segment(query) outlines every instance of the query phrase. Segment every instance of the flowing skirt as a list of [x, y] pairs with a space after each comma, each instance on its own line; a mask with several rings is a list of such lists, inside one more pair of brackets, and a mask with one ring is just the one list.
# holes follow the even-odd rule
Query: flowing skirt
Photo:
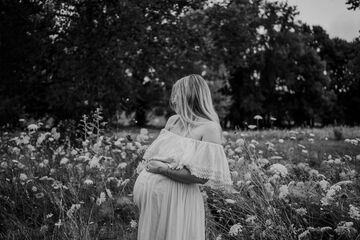
[[185, 184], [177, 182], [159, 174], [154, 174], [143, 170], [139, 175], [135, 183], [133, 192], [134, 200], [140, 211], [140, 216], [138, 226], [138, 231], [137, 240], [205, 240], [205, 222], [204, 203], [201, 193], [197, 184]]

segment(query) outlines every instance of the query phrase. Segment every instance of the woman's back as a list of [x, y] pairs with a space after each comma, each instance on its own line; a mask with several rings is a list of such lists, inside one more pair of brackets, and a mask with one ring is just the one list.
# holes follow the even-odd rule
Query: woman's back
[[165, 127], [165, 129], [172, 132], [182, 136], [195, 139], [201, 141], [216, 143], [221, 144], [222, 142], [222, 131], [220, 125], [217, 123], [204, 118], [199, 117], [196, 125], [191, 127], [188, 131], [185, 130], [183, 125], [181, 121], [180, 115], [177, 114], [170, 117]]

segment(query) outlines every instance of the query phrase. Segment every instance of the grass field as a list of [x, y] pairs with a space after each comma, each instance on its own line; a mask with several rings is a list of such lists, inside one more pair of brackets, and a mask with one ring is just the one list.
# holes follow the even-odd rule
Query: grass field
[[[345, 127], [334, 129], [329, 127], [321, 129], [305, 129], [250, 131], [224, 131], [224, 149], [227, 155], [234, 185], [230, 188], [218, 191], [202, 187], [206, 209], [206, 239], [359, 239], [360, 223], [360, 128], [356, 127]], [[68, 133], [42, 129], [30, 130], [14, 134], [2, 133], [0, 145], [0, 239], [136, 239], [138, 211], [132, 200], [132, 189], [138, 173], [142, 167], [142, 154], [160, 131], [156, 129], [129, 129], [107, 130], [105, 134], [87, 133], [82, 140], [69, 140]]]

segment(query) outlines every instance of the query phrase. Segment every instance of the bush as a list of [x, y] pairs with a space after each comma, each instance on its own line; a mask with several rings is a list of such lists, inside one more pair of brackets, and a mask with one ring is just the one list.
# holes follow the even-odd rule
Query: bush
[[334, 135], [334, 139], [338, 141], [343, 140], [343, 132], [341, 128], [334, 128], [333, 131]]

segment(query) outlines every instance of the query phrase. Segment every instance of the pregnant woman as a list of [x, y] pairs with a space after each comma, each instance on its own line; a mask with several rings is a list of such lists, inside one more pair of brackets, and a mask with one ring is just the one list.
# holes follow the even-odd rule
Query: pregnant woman
[[203, 198], [199, 188], [199, 183], [215, 188], [232, 184], [227, 161], [222, 144], [222, 130], [219, 124], [219, 120], [213, 106], [209, 88], [205, 80], [200, 75], [190, 75], [179, 80], [173, 85], [170, 102], [171, 107], [177, 114], [170, 117], [165, 127], [161, 130], [159, 135], [145, 152], [143, 157], [146, 161], [146, 167], [139, 175], [135, 183], [133, 192], [134, 200], [140, 211], [138, 234], [138, 240], [205, 240], [205, 219]]

